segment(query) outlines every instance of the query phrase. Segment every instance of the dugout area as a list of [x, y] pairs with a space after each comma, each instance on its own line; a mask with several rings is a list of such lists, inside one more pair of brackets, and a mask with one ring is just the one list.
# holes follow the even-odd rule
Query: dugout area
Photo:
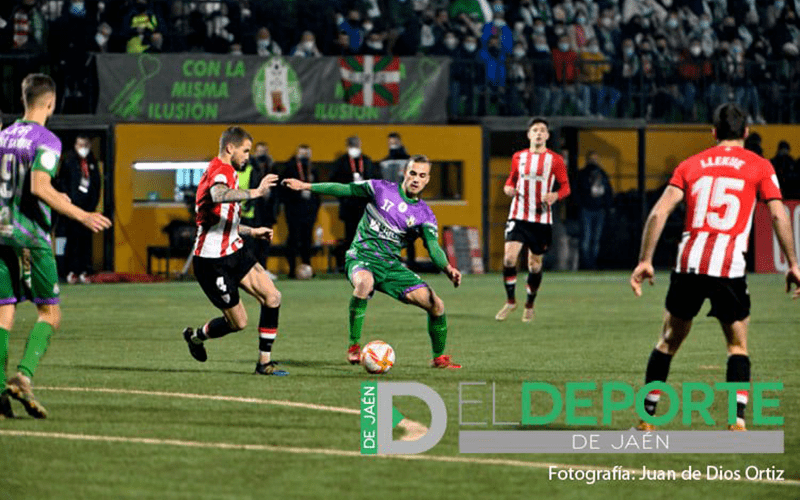
[[[486, 271], [500, 270], [502, 263], [503, 231], [509, 203], [502, 190], [513, 152], [528, 146], [525, 129], [529, 117], [489, 117], [474, 125], [245, 125], [257, 141], [267, 141], [274, 161], [284, 163], [301, 143], [308, 143], [323, 179], [336, 157], [344, 154], [346, 137], [357, 134], [362, 140], [364, 153], [377, 162], [387, 154], [386, 137], [389, 132], [399, 132], [410, 154], [424, 153], [433, 160], [435, 171], [425, 197], [436, 214], [440, 227], [454, 225], [478, 227]], [[206, 162], [215, 155], [219, 134], [227, 124], [198, 125], [98, 123], [97, 117], [85, 115], [54, 116], [47, 124], [62, 140], [64, 152], [72, 147], [77, 132], [88, 133], [103, 174], [104, 186], [100, 209], [115, 222], [113, 228], [94, 237], [94, 268], [100, 270], [137, 274], [146, 272], [148, 247], [169, 245], [168, 235], [161, 230], [173, 221], [191, 221], [185, 202], [174, 199], [176, 184], [183, 178], [174, 171], [139, 171], [132, 168], [135, 162], [186, 161]], [[635, 262], [642, 222], [680, 160], [715, 144], [708, 125], [649, 125], [641, 120], [605, 120], [565, 117], [550, 117], [551, 138], [547, 146], [566, 157], [571, 183], [584, 163], [587, 151], [596, 151], [615, 191], [615, 210], [607, 220], [599, 262], [604, 268], [628, 268]], [[573, 195], [555, 209], [560, 219], [554, 228], [554, 247], [547, 255], [545, 265], [552, 269], [572, 269], [576, 267], [579, 205]], [[750, 130], [760, 134], [765, 156], [770, 157], [781, 140], [793, 137], [799, 131], [796, 125], [755, 125]], [[324, 243], [331, 245], [343, 231], [335, 199], [324, 199], [318, 217], [318, 226], [323, 229]], [[680, 234], [680, 213], [670, 221], [655, 258], [657, 265], [668, 266], [674, 257], [675, 244]], [[330, 256], [320, 252], [311, 262], [319, 273], [329, 269]], [[286, 238], [285, 220], [280, 213], [276, 227], [276, 243], [279, 247]], [[269, 267], [275, 272], [286, 272], [286, 260], [278, 256], [270, 258]], [[181, 271], [185, 258], [178, 257], [169, 262], [173, 274]], [[428, 256], [418, 241], [417, 254], [423, 259]], [[4, 116], [4, 124], [17, 117]]]

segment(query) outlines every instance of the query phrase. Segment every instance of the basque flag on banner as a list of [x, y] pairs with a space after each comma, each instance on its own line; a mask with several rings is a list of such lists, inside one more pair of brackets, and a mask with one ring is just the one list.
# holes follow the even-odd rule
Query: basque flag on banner
[[399, 100], [400, 66], [398, 57], [365, 55], [367, 56], [352, 56], [340, 58], [340, 70], [344, 92], [345, 101], [352, 105], [367, 106], [389, 106], [396, 105]]

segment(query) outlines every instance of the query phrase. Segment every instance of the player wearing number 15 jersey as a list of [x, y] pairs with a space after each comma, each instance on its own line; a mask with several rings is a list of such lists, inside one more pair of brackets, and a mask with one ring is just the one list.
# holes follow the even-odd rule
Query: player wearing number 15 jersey
[[[750, 362], [747, 349], [747, 335], [750, 312], [750, 300], [745, 279], [745, 254], [757, 198], [767, 203], [779, 243], [790, 265], [786, 278], [787, 293], [793, 284], [800, 287], [800, 269], [793, 251], [792, 229], [785, 211], [777, 178], [771, 163], [742, 147], [747, 133], [745, 112], [735, 104], [723, 104], [714, 113], [714, 131], [718, 145], [686, 160], [677, 167], [665, 191], [650, 213], [643, 232], [639, 263], [631, 277], [631, 285], [636, 295], [641, 296], [641, 283], [646, 278], [652, 283], [654, 274], [652, 259], [656, 245], [668, 216], [683, 199], [686, 203], [687, 212], [684, 231], [666, 299], [666, 310], [661, 335], [648, 361], [644, 383], [666, 381], [672, 358], [690, 331], [692, 322], [707, 297], [711, 303], [710, 316], [716, 317], [720, 323], [727, 343], [727, 382], [750, 383]], [[731, 430], [745, 430], [744, 413], [748, 398], [748, 390], [737, 391], [737, 422], [729, 422]], [[654, 416], [660, 392], [652, 390], [645, 398], [645, 411]], [[640, 430], [652, 430], [652, 424], [642, 420]], [[800, 289], [794, 289], [793, 298], [800, 297]]]

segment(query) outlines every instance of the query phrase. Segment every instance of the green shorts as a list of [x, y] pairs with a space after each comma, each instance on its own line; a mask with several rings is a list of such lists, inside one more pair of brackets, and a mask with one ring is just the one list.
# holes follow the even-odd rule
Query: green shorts
[[59, 300], [59, 294], [58, 277], [55, 258], [52, 249], [48, 247], [40, 248], [17, 248], [9, 246], [0, 246], [0, 305], [11, 304], [26, 300], [31, 300], [36, 304], [57, 304]]
[[405, 302], [405, 297], [410, 291], [429, 286], [417, 274], [411, 271], [398, 260], [384, 260], [376, 256], [372, 257], [359, 253], [347, 251], [345, 266], [348, 278], [352, 285], [354, 273], [361, 270], [369, 271], [373, 275], [374, 283], [374, 289], [398, 300]]

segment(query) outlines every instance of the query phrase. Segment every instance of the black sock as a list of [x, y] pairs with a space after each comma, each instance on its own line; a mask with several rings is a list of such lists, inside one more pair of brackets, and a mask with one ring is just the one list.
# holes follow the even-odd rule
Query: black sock
[[[751, 368], [749, 356], [745, 355], [732, 355], [728, 357], [727, 363], [726, 382], [743, 382], [750, 383]], [[737, 418], [743, 420], [746, 406], [748, 402], [748, 390], [741, 390], [737, 392]]]
[[279, 311], [280, 306], [274, 308], [263, 305], [261, 308], [258, 330], [259, 330], [259, 350], [262, 354], [271, 353], [272, 346], [276, 338], [277, 334]]
[[[646, 370], [645, 384], [655, 381], [666, 382], [668, 376], [670, 365], [673, 355], [663, 353], [657, 349], [653, 349], [649, 358]], [[644, 406], [646, 412], [650, 415], [654, 415], [656, 411], [656, 406], [660, 398], [661, 390], [653, 390], [646, 396]]]
[[517, 275], [517, 271], [516, 266], [512, 267], [504, 267], [503, 272], [504, 284], [507, 296], [507, 302], [511, 304], [515, 304], [515, 290]]
[[230, 326], [226, 319], [224, 317], [220, 317], [211, 320], [202, 327], [197, 329], [195, 333], [198, 338], [202, 340], [206, 340], [212, 338], [220, 338], [236, 331], [238, 331]]
[[530, 271], [527, 278], [527, 297], [525, 307], [528, 308], [532, 308], [539, 288], [541, 284], [542, 278], [542, 271], [534, 273]]

